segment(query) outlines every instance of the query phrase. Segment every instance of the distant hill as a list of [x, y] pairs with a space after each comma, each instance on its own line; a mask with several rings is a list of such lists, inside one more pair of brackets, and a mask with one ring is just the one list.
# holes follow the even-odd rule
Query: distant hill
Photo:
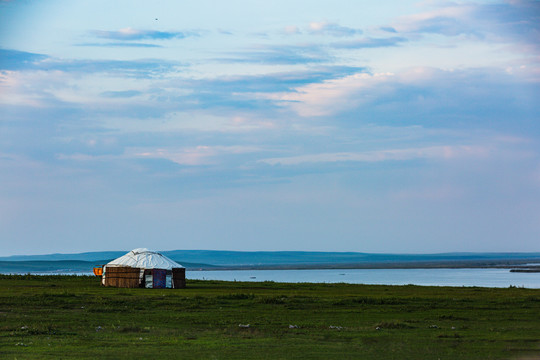
[[507, 261], [536, 260], [540, 261], [540, 253], [454, 253], [432, 254], [375, 254], [351, 252], [315, 252], [293, 251], [280, 251], [270, 252], [266, 251], [254, 252], [226, 251], [198, 250], [175, 250], [162, 253], [179, 262], [199, 262], [222, 266], [257, 266], [280, 265], [298, 265], [363, 264], [385, 263], [432, 262], [466, 262], [471, 261], [480, 262]]
[[0, 273], [33, 273], [40, 272], [47, 273], [51, 272], [58, 273], [69, 273], [88, 272], [92, 272], [93, 264], [87, 261], [75, 260], [54, 260], [50, 261], [40, 260], [34, 261], [0, 261]]
[[[86, 261], [78, 260], [52, 260], [48, 261], [44, 260], [40, 260], [4, 261], [0, 260], [0, 273], [8, 274], [41, 273], [57, 273], [61, 274], [70, 273], [91, 273], [93, 268], [93, 267], [105, 264], [111, 260]], [[185, 263], [182, 265], [188, 269], [211, 269], [216, 267], [212, 265], [197, 263]]]
[[40, 255], [17, 255], [5, 257], [0, 257], [0, 261], [54, 261], [73, 260], [92, 261], [96, 261], [104, 259], [111, 259], [107, 261], [118, 258], [128, 252], [126, 251], [106, 251], [102, 252], [90, 252], [70, 254], [63, 254], [59, 253]]
[[[194, 250], [176, 250], [161, 252], [189, 269], [261, 268], [380, 268], [445, 267], [477, 267], [513, 265], [531, 262], [540, 262], [540, 253], [453, 253], [431, 254], [375, 254], [348, 252], [261, 251], [253, 252], [229, 251]], [[0, 257], [0, 272], [90, 272], [93, 266], [104, 264], [113, 259], [123, 255], [128, 251], [109, 251], [105, 252], [90, 252], [74, 254], [25, 255]]]

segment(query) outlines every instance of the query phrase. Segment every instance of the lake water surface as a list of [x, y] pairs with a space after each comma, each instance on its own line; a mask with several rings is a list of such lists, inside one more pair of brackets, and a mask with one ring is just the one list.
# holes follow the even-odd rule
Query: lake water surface
[[[297, 283], [340, 283], [394, 285], [449, 286], [506, 287], [511, 286], [540, 289], [540, 273], [531, 273], [511, 272], [507, 269], [486, 268], [479, 269], [473, 269], [321, 269], [299, 270], [232, 270], [198, 271], [186, 270], [186, 277], [190, 279], [234, 281], [262, 282], [267, 281]], [[32, 273], [38, 275], [94, 275], [87, 272], [36, 272], [28, 271], [21, 274]]]
[[506, 287], [513, 286], [529, 288], [540, 288], [540, 273], [529, 273], [511, 272], [507, 269], [490, 269], [345, 269], [295, 270], [248, 270], [206, 271], [187, 271], [185, 276], [189, 279], [197, 279], [235, 281], [251, 281], [255, 282], [268, 281], [296, 283], [307, 282], [367, 284], [399, 285], [450, 286]]

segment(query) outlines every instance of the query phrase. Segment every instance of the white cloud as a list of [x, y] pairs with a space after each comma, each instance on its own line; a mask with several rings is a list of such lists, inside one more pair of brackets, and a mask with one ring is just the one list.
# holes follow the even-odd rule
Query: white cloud
[[[371, 74], [367, 73], [360, 73], [296, 87], [294, 91], [259, 95], [275, 101], [281, 106], [290, 109], [303, 117], [334, 116], [355, 110], [360, 119], [364, 114], [383, 113], [388, 109], [395, 111], [393, 117], [396, 121], [415, 112], [427, 116], [441, 117], [448, 116], [449, 112], [463, 116], [483, 118], [487, 112], [503, 106], [502, 101], [513, 99], [508, 105], [517, 107], [530, 101], [530, 94], [523, 91], [510, 92], [504, 91], [504, 87], [514, 87], [531, 81], [518, 74], [508, 74], [508, 70], [495, 68], [477, 69], [443, 69], [421, 66], [401, 70], [395, 73], [385, 72]], [[370, 121], [377, 122], [376, 118]]]
[[362, 30], [343, 26], [339, 25], [339, 24], [323, 21], [321, 22], [312, 22], [309, 24], [308, 31], [312, 34], [333, 36], [337, 37], [352, 36], [362, 33]]
[[71, 80], [69, 76], [59, 71], [29, 71], [25, 72], [17, 71], [4, 71], [0, 73], [0, 104], [11, 105], [19, 105], [31, 107], [48, 107], [57, 105], [55, 102], [56, 98], [52, 93], [58, 89], [65, 88], [67, 83]]
[[292, 25], [288, 26], [287, 25], [284, 29], [284, 33], [287, 34], [291, 34], [289, 35], [296, 34], [300, 34], [301, 32], [298, 26]]
[[[362, 73], [355, 74], [336, 79], [328, 80], [321, 83], [315, 83], [296, 88], [294, 92], [281, 93], [268, 95], [271, 99], [279, 101], [284, 106], [290, 107], [300, 115], [304, 117], [329, 115], [339, 110], [340, 111], [354, 107], [374, 99], [382, 92], [388, 91], [389, 89], [381, 85], [393, 78], [395, 74], [389, 73], [372, 74]], [[374, 91], [372, 90], [377, 86], [379, 87]]]
[[464, 20], [471, 16], [476, 7], [475, 5], [455, 4], [448, 6], [440, 7], [430, 11], [401, 17], [391, 27], [398, 32], [438, 32], [450, 35], [456, 35], [462, 32], [470, 31], [470, 28], [463, 27], [464, 24], [458, 24], [453, 21]]
[[418, 159], [450, 159], [466, 157], [485, 157], [489, 155], [490, 151], [489, 147], [462, 145], [454, 145], [452, 146], [437, 146], [417, 148], [383, 150], [360, 152], [326, 153], [287, 157], [263, 159], [258, 161], [261, 163], [266, 163], [270, 165], [297, 165], [307, 163], [324, 163], [347, 162], [370, 162], [393, 161], [402, 161]]

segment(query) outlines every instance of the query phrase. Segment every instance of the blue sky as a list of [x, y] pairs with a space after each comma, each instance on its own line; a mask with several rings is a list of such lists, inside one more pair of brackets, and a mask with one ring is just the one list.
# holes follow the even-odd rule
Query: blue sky
[[540, 251], [540, 1], [272, 1], [33, 1], [0, 1], [0, 255], [117, 250], [145, 247], [159, 249], [295, 250], [424, 253], [455, 251]]

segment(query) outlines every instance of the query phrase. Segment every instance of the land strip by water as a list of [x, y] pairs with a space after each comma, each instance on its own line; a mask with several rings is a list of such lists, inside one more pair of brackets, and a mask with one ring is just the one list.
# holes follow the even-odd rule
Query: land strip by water
[[[432, 254], [375, 254], [351, 252], [259, 251], [254, 252], [244, 251], [177, 250], [162, 252], [167, 256], [181, 264], [189, 270], [247, 270], [308, 269], [400, 269], [423, 268], [427, 269], [438, 268], [488, 268], [492, 267], [519, 268], [528, 265], [530, 270], [534, 270], [534, 265], [540, 265], [540, 253], [454, 253]], [[95, 266], [102, 265], [126, 253], [120, 251], [96, 252], [71, 254], [27, 255], [0, 257], [0, 273], [34, 273], [55, 272], [60, 273], [89, 272]]]
[[[427, 261], [410, 261], [404, 262], [390, 261], [352, 263], [303, 263], [281, 264], [255, 264], [217, 265], [201, 263], [181, 263], [188, 270], [203, 270], [207, 271], [218, 270], [293, 270], [316, 269], [431, 269], [444, 268], [453, 269], [466, 268], [502, 268], [525, 272], [540, 272], [540, 265], [528, 265], [540, 260], [536, 258], [525, 259], [473, 260]], [[90, 273], [93, 267], [104, 265], [112, 259], [94, 261], [72, 260], [54, 260], [0, 261], [0, 273], [7, 274], [42, 273]]]

